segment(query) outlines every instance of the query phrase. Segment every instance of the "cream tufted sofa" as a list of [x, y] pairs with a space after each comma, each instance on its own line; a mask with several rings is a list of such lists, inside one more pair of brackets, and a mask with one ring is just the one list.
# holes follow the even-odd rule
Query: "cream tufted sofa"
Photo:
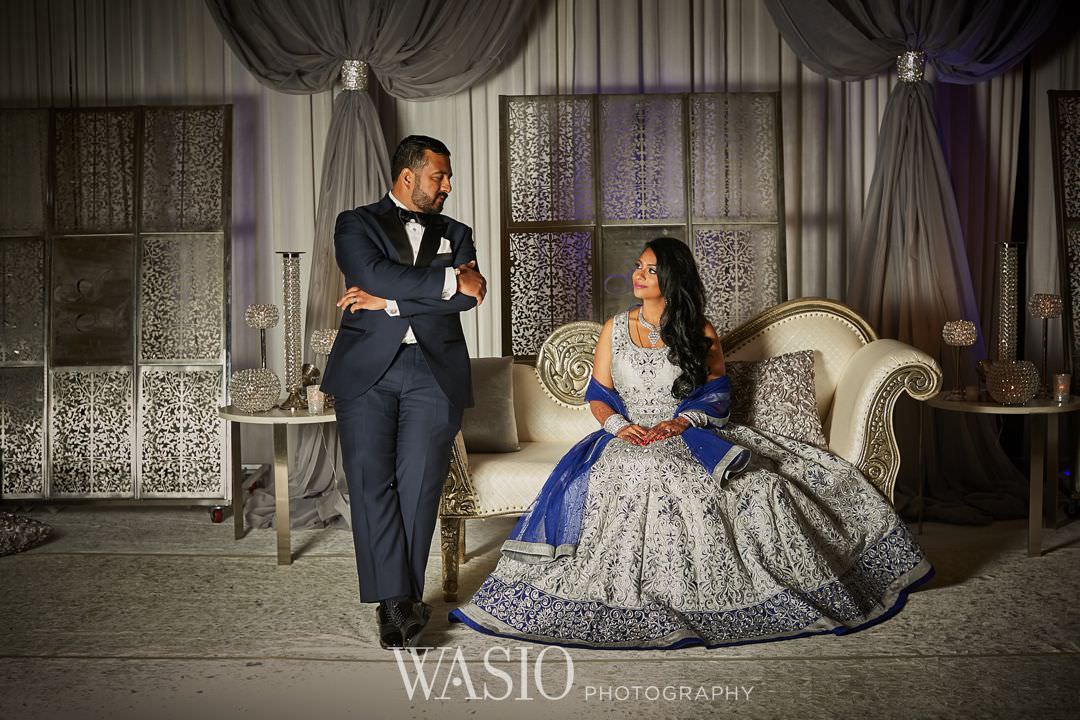
[[[900, 461], [892, 423], [892, 411], [897, 398], [904, 391], [921, 400], [935, 394], [941, 385], [941, 369], [932, 357], [902, 342], [878, 338], [869, 325], [850, 308], [827, 299], [805, 298], [775, 306], [722, 337], [726, 360], [759, 360], [797, 350], [814, 349], [816, 401], [830, 450], [860, 467], [891, 501]], [[558, 328], [541, 348], [536, 365], [513, 365], [514, 401], [520, 453], [466, 455], [460, 432], [455, 443], [449, 475], [441, 498], [440, 517], [444, 597], [451, 602], [457, 599], [458, 563], [464, 560], [465, 519], [524, 514], [559, 459], [576, 442], [599, 427], [582, 397], [591, 371], [592, 355], [600, 325], [581, 321]]]

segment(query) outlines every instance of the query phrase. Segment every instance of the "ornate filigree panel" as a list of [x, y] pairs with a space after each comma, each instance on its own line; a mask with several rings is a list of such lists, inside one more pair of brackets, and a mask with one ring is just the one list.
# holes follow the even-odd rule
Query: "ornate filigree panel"
[[222, 322], [224, 310], [223, 277], [223, 259], [224, 237], [219, 235], [175, 235], [143, 237], [142, 266], [140, 282], [140, 354], [142, 360], [219, 360], [223, 349]]
[[66, 110], [55, 112], [55, 230], [61, 233], [118, 233], [131, 232], [134, 224], [135, 171], [135, 138], [136, 110], [114, 110], [88, 111]]
[[40, 235], [45, 232], [45, 194], [46, 182], [48, 112], [44, 110], [2, 110], [0, 114], [0, 219], [0, 234]]
[[224, 151], [226, 109], [222, 107], [149, 109], [145, 113], [143, 160], [143, 196], [141, 206], [141, 222], [143, 231], [210, 231], [222, 229], [225, 172]]
[[683, 102], [681, 96], [600, 96], [600, 118], [601, 196], [602, 216], [605, 222], [637, 220], [686, 220]]
[[559, 221], [564, 222], [591, 221], [594, 216], [592, 101], [587, 97], [579, 98], [561, 97], [557, 98], [512, 98], [507, 102], [506, 137], [510, 215], [512, 222]]
[[686, 242], [686, 229], [684, 225], [650, 226], [631, 227], [607, 227], [603, 229], [600, 263], [602, 283], [601, 288], [601, 300], [603, 304], [603, 315], [605, 319], [625, 310], [640, 302], [634, 297], [632, 278], [635, 263], [648, 241], [661, 236], [674, 237]]
[[512, 353], [516, 355], [533, 355], [550, 332], [564, 323], [592, 318], [592, 232], [565, 232], [560, 233], [511, 233], [510, 238], [510, 288]]
[[1068, 314], [1065, 319], [1069, 324], [1071, 339], [1071, 347], [1066, 352], [1071, 352], [1072, 362], [1072, 372], [1073, 394], [1080, 394], [1080, 223], [1074, 223], [1066, 228], [1066, 265], [1070, 270], [1067, 275], [1067, 286], [1066, 290], [1070, 303]]
[[0, 368], [0, 474], [0, 497], [39, 497], [44, 495], [44, 370], [40, 367], [21, 367], [17, 368]]
[[133, 354], [134, 241], [132, 237], [78, 237], [74, 238], [54, 238], [52, 245], [51, 315], [52, 364], [56, 366], [73, 365], [131, 365]]
[[775, 226], [734, 226], [730, 227], [695, 227], [694, 251], [707, 295], [707, 315], [718, 333], [722, 335], [762, 311], [782, 301], [779, 279], [778, 248]]
[[777, 100], [775, 94], [735, 93], [690, 95], [692, 204], [695, 222], [725, 220], [744, 221], [777, 221], [779, 213], [777, 199], [778, 172], [777, 121]]
[[50, 482], [52, 495], [129, 497], [134, 495], [133, 448], [133, 374], [130, 368], [66, 368], [53, 370], [51, 376], [49, 436], [51, 464]]
[[224, 495], [223, 460], [225, 437], [224, 422], [217, 416], [216, 407], [223, 402], [221, 367], [197, 368], [142, 366], [140, 370], [139, 419], [140, 495], [145, 496]]
[[1060, 169], [1062, 181], [1062, 197], [1065, 217], [1071, 220], [1080, 219], [1080, 94], [1056, 94], [1056, 103], [1058, 152], [1060, 159]]
[[44, 241], [40, 238], [0, 238], [0, 363], [42, 362], [44, 357], [44, 302], [45, 298], [44, 257]]

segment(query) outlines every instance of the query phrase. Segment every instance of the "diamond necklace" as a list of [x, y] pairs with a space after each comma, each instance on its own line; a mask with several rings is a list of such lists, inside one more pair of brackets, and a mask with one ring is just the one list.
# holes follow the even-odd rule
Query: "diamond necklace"
[[639, 309], [638, 321], [649, 330], [648, 335], [648, 340], [651, 345], [655, 345], [660, 341], [661, 337], [660, 328], [646, 320], [644, 316], [644, 306], [642, 305]]

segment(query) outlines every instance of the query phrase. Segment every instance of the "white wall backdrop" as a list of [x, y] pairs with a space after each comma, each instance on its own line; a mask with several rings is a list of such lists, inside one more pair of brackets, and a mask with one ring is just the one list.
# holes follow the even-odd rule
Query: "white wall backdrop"
[[[402, 102], [374, 91], [389, 143], [415, 131], [441, 137], [453, 151], [454, 189], [445, 211], [475, 228], [479, 263], [489, 276], [489, 300], [463, 320], [473, 356], [497, 355], [501, 348], [502, 288], [500, 284], [498, 113], [499, 95], [599, 92], [683, 92], [781, 90], [782, 102], [789, 296], [827, 296], [845, 301], [851, 243], [857, 238], [863, 199], [873, 169], [878, 125], [894, 75], [853, 84], [827, 80], [804, 67], [782, 41], [763, 4], [756, 0], [548, 0], [539, 4], [517, 56], [498, 73], [467, 92], [432, 102]], [[243, 325], [243, 308], [251, 302], [281, 302], [279, 251], [312, 248], [318, 180], [332, 97], [288, 95], [264, 88], [231, 56], [201, 0], [1, 0], [0, 28], [5, 64], [0, 70], [0, 104], [7, 106], [82, 106], [138, 104], [234, 103], [233, 210], [233, 367], [249, 367], [257, 362], [258, 337]], [[1022, 88], [1019, 69], [1004, 76], [970, 89], [939, 91], [942, 134], [953, 172], [984, 324], [988, 321], [993, 290], [993, 243], [1009, 236]], [[1073, 42], [1033, 56], [1029, 289], [1041, 291], [1059, 290], [1045, 89], [1080, 87], [1080, 43]], [[257, 432], [245, 445], [245, 461], [269, 458], [269, 443]], [[271, 366], [281, 372], [280, 327], [270, 334]], [[1029, 350], [1038, 352], [1034, 324], [1029, 325]]]

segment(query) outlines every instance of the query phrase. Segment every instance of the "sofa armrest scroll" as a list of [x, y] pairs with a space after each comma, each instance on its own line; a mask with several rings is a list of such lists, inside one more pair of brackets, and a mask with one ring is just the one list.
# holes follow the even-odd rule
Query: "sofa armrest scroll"
[[905, 343], [890, 339], [880, 339], [863, 346], [853, 355], [844, 369], [835, 391], [827, 425], [830, 450], [858, 466], [891, 502], [900, 462], [892, 415], [897, 398], [904, 392], [919, 400], [927, 399], [938, 391], [943, 380], [939, 364], [927, 354]]

